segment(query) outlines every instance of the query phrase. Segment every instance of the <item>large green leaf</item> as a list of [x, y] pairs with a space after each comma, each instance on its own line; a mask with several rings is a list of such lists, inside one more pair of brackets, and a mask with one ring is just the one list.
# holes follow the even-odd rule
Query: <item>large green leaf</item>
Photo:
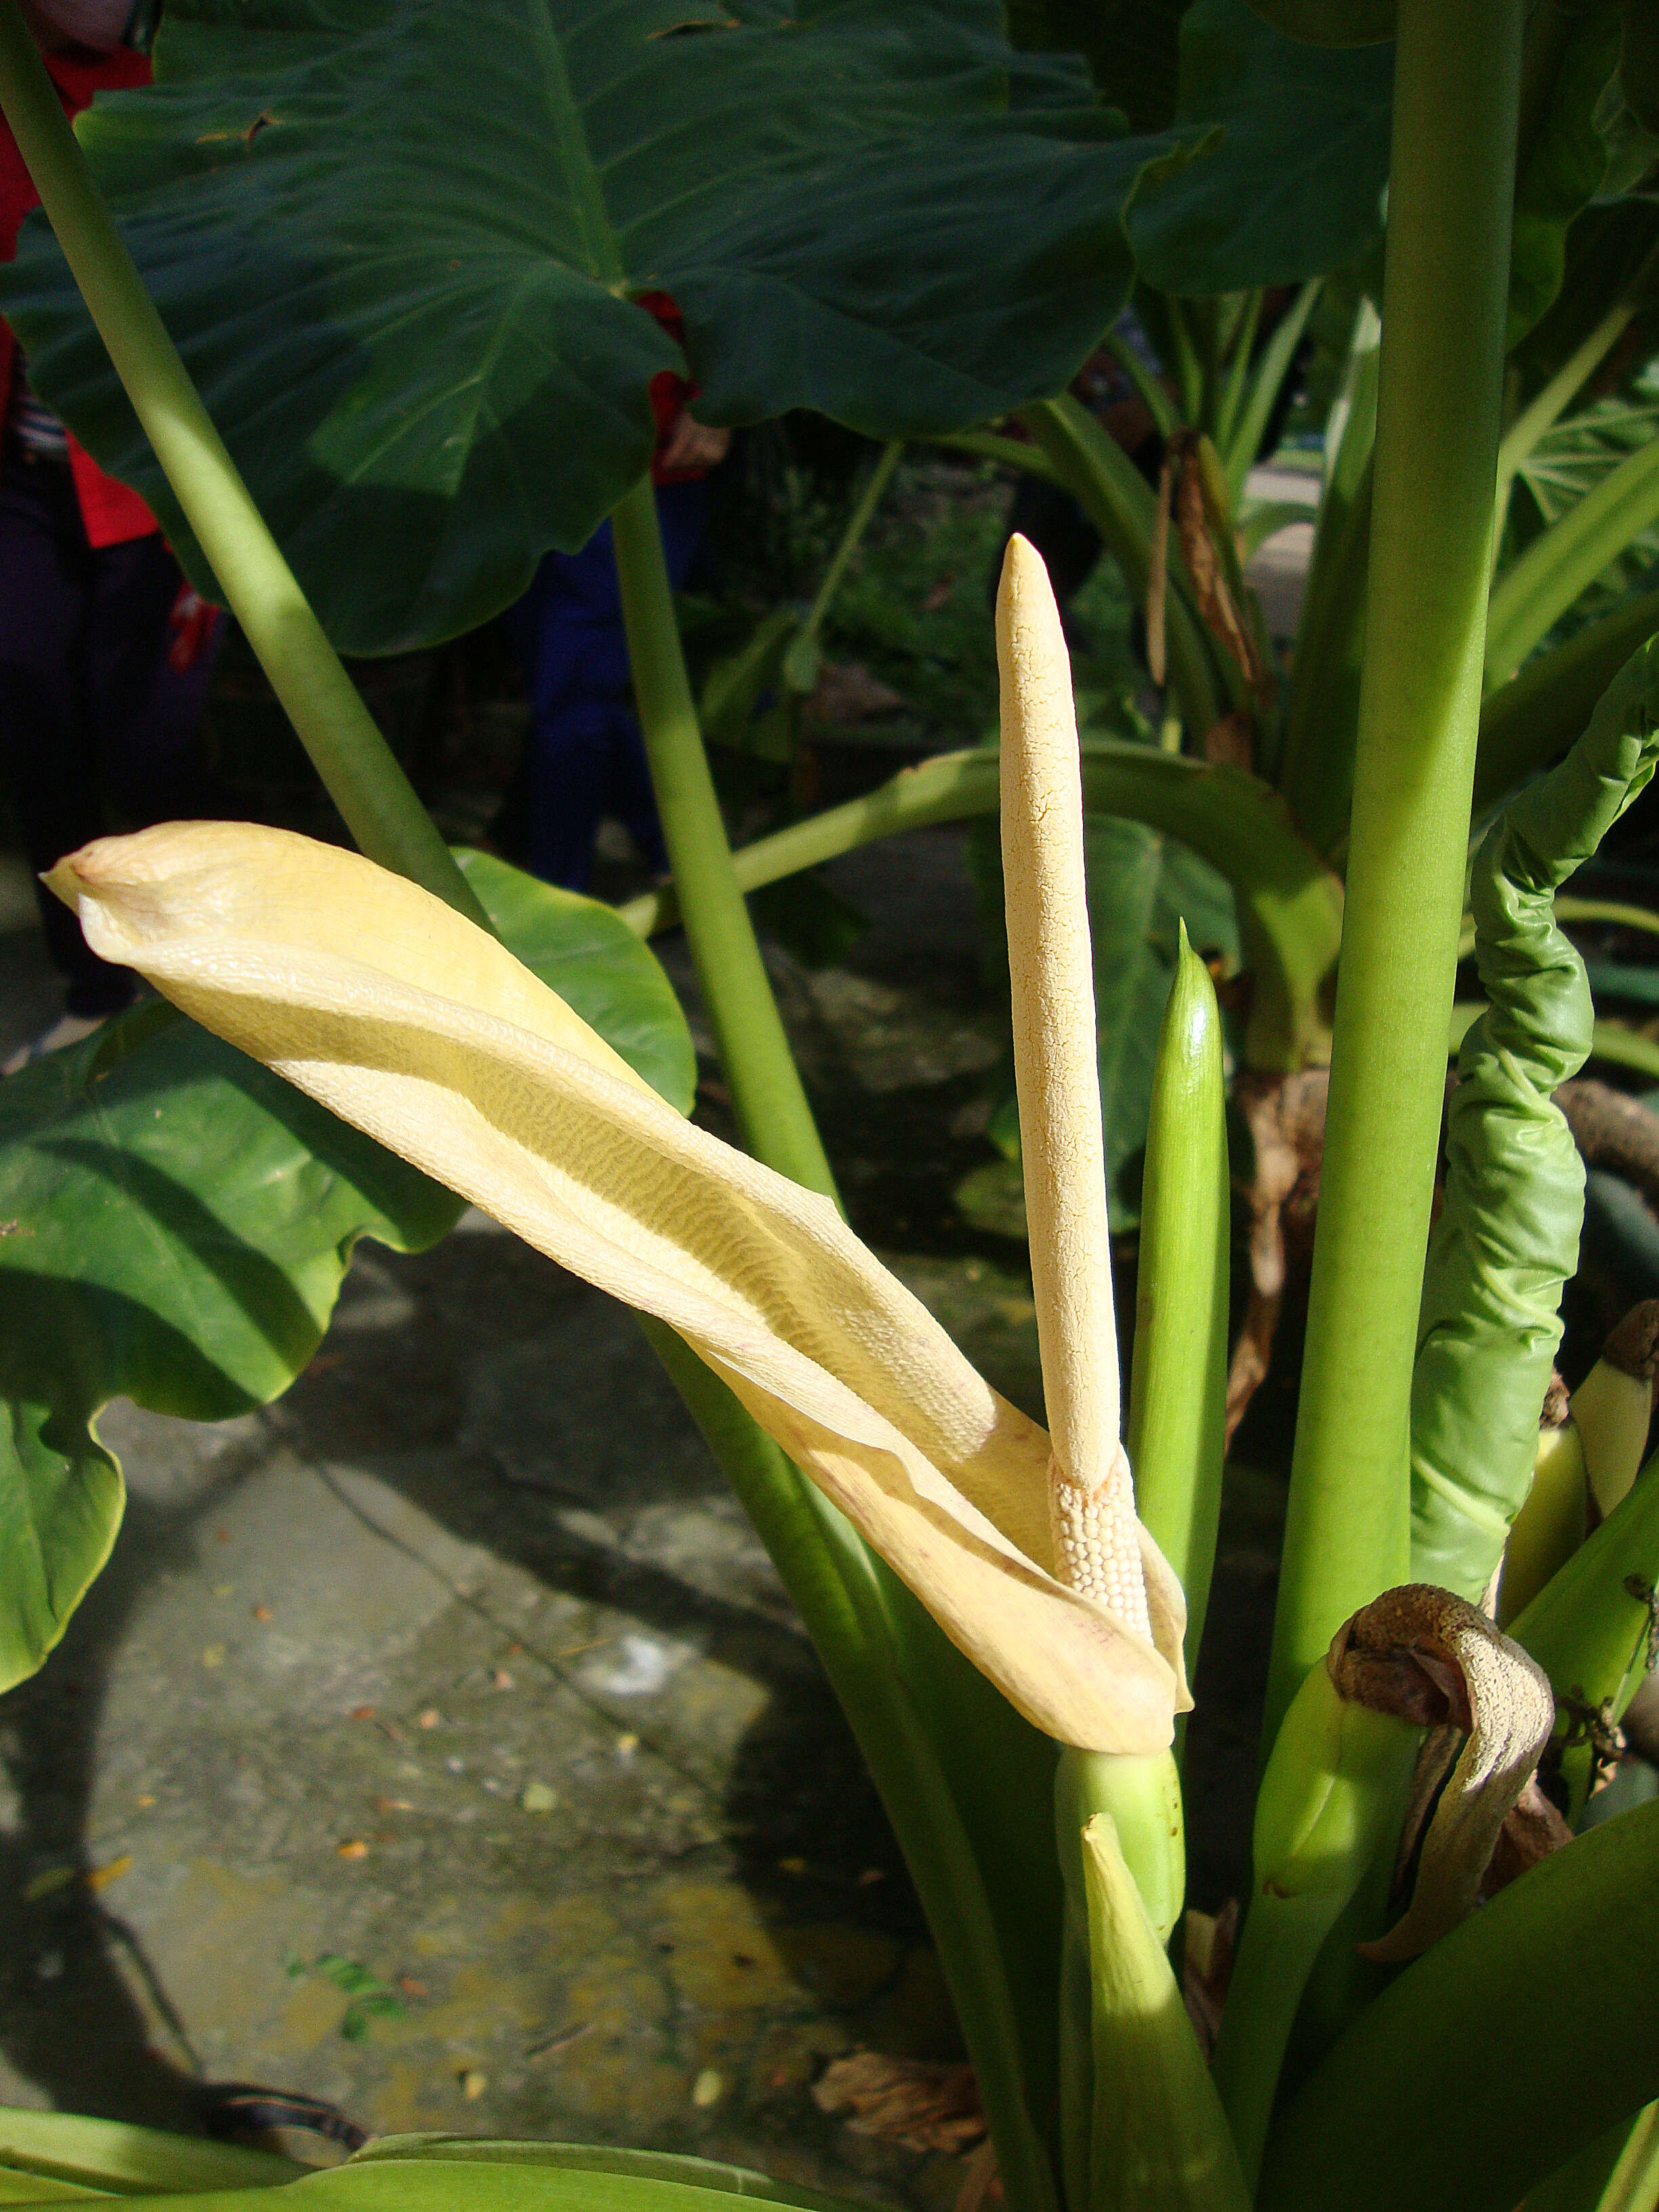
[[1218, 873], [1182, 842], [1131, 822], [1095, 817], [1085, 825], [1085, 860], [1095, 981], [1097, 1048], [1110, 1202], [1115, 1227], [1130, 1227], [1138, 1218], [1138, 1198], [1124, 1188], [1124, 1168], [1145, 1145], [1160, 1026], [1178, 961], [1180, 921], [1195, 948], [1237, 956], [1238, 939], [1231, 892]]
[[[728, 2212], [734, 2194], [758, 2205], [817, 2209], [817, 2212], [859, 2212], [854, 2202], [777, 2185], [746, 2169], [685, 2157], [611, 2152], [584, 2146], [481, 2143], [471, 2153], [428, 2149], [419, 2138], [392, 2139], [386, 2154], [374, 2154], [311, 2172], [291, 2184], [295, 2212]], [[264, 2192], [225, 2187], [190, 2195], [199, 2212], [265, 2212]], [[122, 2201], [136, 2211], [149, 2204], [177, 2212], [177, 2194], [127, 2195]]]
[[680, 1113], [690, 1112], [696, 1081], [695, 1047], [673, 988], [658, 961], [611, 906], [550, 884], [477, 849], [462, 848], [455, 855], [501, 938], [523, 963], [554, 989]]
[[[1133, 820], [1092, 813], [1085, 821], [1085, 853], [1095, 989], [1097, 1057], [1111, 1224], [1115, 1231], [1133, 1228], [1139, 1218], [1139, 1177], [1133, 1165], [1146, 1143], [1159, 1030], [1179, 958], [1179, 926], [1183, 921], [1194, 947], [1235, 958], [1240, 945], [1234, 897], [1224, 877], [1186, 843]], [[970, 1171], [955, 1192], [958, 1208], [978, 1227], [1021, 1238], [1025, 1233], [1017, 1109], [1011, 1084], [991, 1115], [988, 1133], [1005, 1157]], [[977, 832], [973, 848], [988, 926], [999, 945], [1003, 936], [1000, 870], [993, 833]]]
[[437, 2160], [462, 2165], [502, 2164], [616, 2177], [624, 2181], [672, 2183], [799, 2208], [799, 2212], [853, 2212], [858, 2201], [781, 2182], [754, 2169], [688, 2154], [569, 2142], [510, 2140], [439, 2134], [379, 2136], [354, 2156], [354, 2166], [386, 2160]]
[[[39, 1667], [110, 1552], [122, 1513], [119, 1466], [95, 1436], [95, 1414], [115, 1395], [189, 1419], [222, 1419], [272, 1400], [306, 1367], [326, 1327], [354, 1243], [367, 1235], [403, 1251], [424, 1248], [448, 1231], [461, 1210], [454, 1197], [165, 1005], [152, 1002], [0, 1085], [0, 1689]], [[608, 908], [544, 885], [483, 855], [466, 855], [467, 872], [507, 941], [678, 1106], [689, 1106], [695, 1066], [684, 1018], [654, 957]]]
[[1595, 201], [1568, 226], [1564, 240], [1564, 264], [1560, 287], [1553, 301], [1534, 328], [1516, 345], [1510, 359], [1520, 379], [1517, 404], [1532, 399], [1601, 323], [1613, 302], [1628, 298], [1645, 318], [1638, 328], [1637, 358], [1644, 359], [1650, 352], [1656, 289], [1655, 246], [1659, 244], [1659, 205], [1640, 198]]
[[1302, 281], [1358, 258], [1380, 235], [1391, 114], [1393, 46], [1328, 47], [1304, 43], [1268, 25], [1244, 0], [1195, 0], [1182, 20], [1178, 126], [1209, 134], [1190, 160], [1169, 161], [1150, 170], [1132, 205], [1128, 229], [1144, 276], [1160, 290], [1199, 295]]
[[1558, 27], [1559, 47], [1551, 58], [1547, 89], [1528, 143], [1522, 148], [1516, 187], [1508, 341], [1513, 346], [1532, 330], [1556, 298], [1565, 280], [1567, 229], [1607, 180], [1612, 149], [1597, 124], [1603, 97], [1620, 64], [1621, 21], [1618, 7], [1604, 3], [1574, 14], [1555, 10], [1552, 27]]
[[1258, 2203], [1264, 2212], [1508, 2212], [1582, 2145], [1659, 2094], [1659, 1984], [1651, 1969], [1659, 1935], [1659, 1806], [1648, 1804], [1610, 1820], [1533, 1866], [1406, 1968], [1359, 2015], [1304, 2082], [1283, 2100], [1265, 2160]]
[[[653, 446], [647, 380], [683, 357], [637, 297], [665, 289], [681, 307], [703, 416], [732, 424], [809, 405], [878, 437], [964, 427], [1062, 386], [1121, 304], [1131, 271], [1121, 210], [1153, 142], [1121, 138], [1078, 61], [1015, 55], [988, 0], [297, 0], [256, 11], [240, 0], [171, 0], [150, 90], [101, 102], [81, 128], [94, 169], [210, 408], [325, 625], [343, 648], [378, 652], [470, 628], [516, 596], [544, 550], [579, 546], [643, 470]], [[41, 389], [100, 457], [150, 495], [189, 562], [191, 544], [38, 217], [3, 290]]]
[[1085, 56], [1097, 86], [1109, 103], [1123, 111], [1136, 131], [1158, 131], [1173, 122], [1177, 102], [1180, 22], [1188, 0], [1008, 0], [1007, 13], [1011, 37], [1022, 51], [1079, 52]]
[[[105, 2118], [29, 2109], [0, 2108], [0, 2204], [47, 2198], [53, 2185], [65, 2193], [188, 2194], [212, 2189], [240, 2190], [275, 2186], [296, 2179], [305, 2169], [279, 2155]], [[27, 2179], [39, 2185], [35, 2190], [21, 2185]]]

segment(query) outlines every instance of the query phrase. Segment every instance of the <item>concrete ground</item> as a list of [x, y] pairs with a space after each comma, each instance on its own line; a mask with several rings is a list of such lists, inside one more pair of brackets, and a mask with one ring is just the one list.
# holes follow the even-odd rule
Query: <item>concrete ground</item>
[[[873, 2141], [819, 2112], [809, 2092], [830, 2057], [856, 2048], [943, 2061], [958, 2051], [936, 1965], [891, 1839], [833, 1702], [769, 1565], [629, 1316], [475, 1215], [440, 1249], [413, 1260], [362, 1247], [323, 1350], [299, 1385], [270, 1410], [218, 1426], [191, 1426], [116, 1405], [101, 1428], [125, 1465], [131, 1501], [114, 1557], [47, 1668], [0, 1704], [0, 2100], [194, 2127], [202, 2083], [250, 2082], [326, 2099], [369, 2130], [443, 2129], [691, 2149], [811, 2185], [944, 2207], [960, 2187], [962, 2160]], [[982, 983], [963, 834], [945, 829], [841, 863], [837, 884], [879, 921], [841, 966], [811, 975], [780, 959], [777, 981], [853, 1216], [1010, 1396], [1040, 1410], [1033, 1309], [1020, 1249], [963, 1231], [949, 1193], [975, 1159], [1002, 1019]], [[1236, 1483], [1216, 1601], [1219, 1650], [1191, 1737], [1193, 1896], [1212, 1908], [1236, 1881], [1273, 1555], [1273, 1494]], [[0, 1049], [41, 1026], [55, 1005], [21, 870], [0, 871]]]
[[[324, 1349], [298, 1387], [269, 1411], [210, 1427], [113, 1407], [100, 1426], [125, 1466], [131, 1500], [114, 1557], [47, 1668], [0, 1705], [0, 1889], [8, 1930], [0, 2012], [0, 2099], [191, 2126], [199, 2081], [247, 2081], [327, 2099], [374, 2131], [431, 2127], [696, 2149], [822, 2186], [950, 2195], [957, 2166], [851, 2136], [807, 2094], [827, 2058], [858, 2045], [933, 2058], [956, 2055], [948, 2004], [901, 1865], [838, 1713], [767, 1560], [629, 1315], [474, 1214], [441, 1249], [413, 1261], [362, 1247]], [[881, 1111], [904, 1088], [961, 1090], [997, 1059], [995, 1021], [847, 970], [807, 982], [785, 969], [805, 1049]], [[0, 878], [0, 1047], [38, 1027], [53, 1005], [21, 878]], [[1030, 1292], [1018, 1268], [963, 1278], [982, 1343], [1008, 1339], [1030, 1396]], [[936, 848], [957, 899], [949, 926], [972, 933], [957, 842]], [[845, 1154], [852, 1189], [882, 1167]]]

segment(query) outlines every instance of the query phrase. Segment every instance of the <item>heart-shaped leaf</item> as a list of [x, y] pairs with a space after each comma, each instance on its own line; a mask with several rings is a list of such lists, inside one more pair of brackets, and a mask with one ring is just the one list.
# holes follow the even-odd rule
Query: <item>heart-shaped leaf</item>
[[1393, 46], [1309, 45], [1267, 22], [1245, 0], [1195, 0], [1182, 19], [1178, 128], [1208, 134], [1190, 160], [1173, 159], [1149, 172], [1130, 213], [1130, 236], [1147, 282], [1181, 295], [1202, 295], [1303, 280], [1356, 260], [1382, 233], [1382, 193], [1387, 179], [1392, 100]]
[[[402, 1251], [424, 1249], [448, 1231], [461, 1208], [453, 1195], [168, 1007], [150, 1003], [108, 1024], [77, 1051], [53, 1055], [0, 1084], [0, 1689], [38, 1668], [109, 1553], [123, 1510], [121, 1472], [93, 1425], [100, 1408], [120, 1394], [161, 1412], [208, 1420], [231, 1417], [278, 1396], [308, 1363], [327, 1324], [354, 1244], [367, 1235]], [[689, 1036], [671, 988], [651, 954], [607, 908], [544, 885], [483, 854], [465, 854], [463, 864], [505, 939], [676, 1106], [689, 1107], [696, 1069]]]
[[[644, 469], [653, 445], [649, 379], [686, 362], [640, 297], [667, 292], [679, 307], [702, 416], [751, 422], [804, 404], [880, 437], [963, 427], [1062, 386], [1121, 304], [1132, 271], [1121, 210], [1155, 141], [1123, 138], [1076, 60], [1015, 55], [992, 0], [372, 0], [345, 13], [319, 0], [252, 12], [235, 0], [175, 0], [159, 40], [155, 87], [100, 104], [82, 127], [88, 157], [205, 400], [330, 633], [344, 650], [380, 651], [470, 628], [516, 597], [548, 547], [577, 548]], [[40, 388], [106, 463], [144, 489], [190, 564], [192, 546], [39, 217], [3, 289]]]

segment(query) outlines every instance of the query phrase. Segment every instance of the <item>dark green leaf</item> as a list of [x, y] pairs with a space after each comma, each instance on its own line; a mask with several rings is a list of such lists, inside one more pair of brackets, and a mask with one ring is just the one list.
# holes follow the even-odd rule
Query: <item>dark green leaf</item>
[[1555, 15], [1565, 27], [1560, 50], [1553, 58], [1547, 98], [1529, 145], [1524, 148], [1516, 187], [1508, 341], [1513, 346], [1535, 325], [1559, 294], [1565, 276], [1567, 228], [1601, 189], [1609, 167], [1609, 147], [1597, 125], [1598, 105], [1620, 63], [1620, 27], [1617, 7], [1603, 4], [1576, 16]]
[[1651, 1970], [1659, 1936], [1659, 1804], [1620, 1814], [1535, 1865], [1417, 1960], [1365, 2010], [1277, 2116], [1257, 2199], [1262, 2212], [1507, 2212], [1586, 2142], [1659, 2094], [1659, 1981]]
[[106, 1556], [123, 1510], [119, 1469], [93, 1432], [93, 1416], [118, 1394], [162, 1412], [216, 1420], [242, 1413], [279, 1395], [308, 1362], [325, 1327], [352, 1245], [366, 1232], [399, 1249], [418, 1249], [443, 1234], [459, 1215], [457, 1200], [166, 1007], [151, 1005], [111, 1024], [77, 1051], [54, 1055], [0, 1085], [0, 1388], [9, 1415], [0, 1436], [0, 1681], [7, 1686], [39, 1666]]
[[1136, 131], [1159, 131], [1174, 119], [1177, 98], [1180, 21], [1188, 0], [1008, 0], [1010, 36], [1021, 51], [1078, 52], [1085, 58], [1095, 82], [1106, 100], [1123, 111]]
[[674, 991], [657, 959], [611, 908], [597, 901], [550, 885], [483, 852], [463, 848], [456, 857], [498, 932], [514, 953], [612, 1046], [678, 1112], [690, 1113], [696, 1088], [696, 1050]]
[[1340, 48], [1384, 41], [1394, 37], [1396, 13], [1395, 0], [1251, 0], [1255, 11], [1287, 35], [1322, 46]]
[[[653, 439], [647, 384], [682, 356], [637, 297], [666, 290], [683, 309], [700, 414], [718, 422], [752, 422], [809, 405], [878, 437], [969, 426], [1064, 384], [1121, 302], [1131, 270], [1121, 213], [1151, 144], [1120, 137], [1079, 63], [1012, 53], [994, 0], [732, 0], [729, 7], [651, 0], [368, 0], [347, 11], [316, 0], [255, 12], [238, 0], [174, 0], [162, 27], [154, 88], [100, 103], [82, 128], [89, 158], [205, 400], [330, 633], [345, 650], [380, 651], [467, 629], [515, 598], [549, 546], [578, 547], [646, 466]], [[39, 218], [3, 289], [41, 389], [102, 458], [151, 495], [188, 562], [196, 556]]]
[[[55, 1054], [0, 1084], [0, 1686], [38, 1668], [109, 1553], [123, 1510], [120, 1471], [92, 1425], [100, 1407], [121, 1394], [157, 1411], [204, 1419], [227, 1419], [272, 1400], [304, 1369], [326, 1327], [353, 1245], [366, 1234], [402, 1251], [424, 1248], [453, 1224], [460, 1202], [243, 1055], [155, 1001], [107, 1025], [76, 1051]], [[464, 864], [505, 939], [683, 1111], [690, 1104], [695, 1066], [684, 1018], [655, 959], [608, 908], [542, 884], [483, 855], [466, 854]]]
[[1596, 1000], [1622, 1000], [1649, 1006], [1659, 1006], [1659, 969], [1629, 963], [1589, 960], [1584, 963], [1590, 988]]
[[1097, 1044], [1109, 1195], [1114, 1228], [1132, 1227], [1139, 1213], [1122, 1186], [1125, 1166], [1145, 1146], [1160, 1027], [1179, 958], [1179, 925], [1183, 920], [1194, 947], [1237, 956], [1237, 933], [1231, 893], [1216, 872], [1179, 842], [1130, 822], [1094, 818], [1085, 824], [1085, 859], [1095, 979]]
[[1172, 158], [1149, 172], [1132, 204], [1128, 230], [1143, 275], [1150, 284], [1172, 293], [1201, 295], [1301, 281], [1355, 260], [1380, 234], [1389, 141], [1393, 55], [1389, 46], [1348, 51], [1306, 44], [1267, 24], [1243, 0], [1196, 0], [1182, 21], [1179, 125], [1209, 134], [1190, 158]]
[[[1603, 319], [1610, 306], [1623, 297], [1632, 298], [1650, 319], [1654, 301], [1653, 254], [1659, 240], [1659, 206], [1642, 198], [1593, 203], [1567, 228], [1564, 245], [1564, 270], [1558, 296], [1535, 327], [1515, 349], [1510, 360], [1522, 379], [1518, 398], [1522, 404], [1533, 397]], [[1651, 320], [1642, 324], [1636, 358], [1644, 360], [1650, 349]]]
[[[1092, 815], [1086, 820], [1085, 851], [1095, 983], [1097, 1041], [1111, 1224], [1115, 1231], [1133, 1228], [1139, 1215], [1139, 1176], [1134, 1165], [1145, 1145], [1159, 1032], [1179, 955], [1179, 925], [1184, 921], [1194, 947], [1236, 957], [1239, 938], [1233, 897], [1224, 878], [1182, 842], [1131, 820]], [[975, 1225], [1002, 1235], [1024, 1236], [1024, 1223], [1016, 1121], [1010, 1097], [1000, 1102], [988, 1132], [1006, 1158], [969, 1172], [953, 1193], [957, 1206]], [[1000, 913], [1000, 882], [988, 838], [980, 838], [979, 870], [988, 913]]]
[[758, 929], [779, 943], [806, 968], [817, 970], [837, 963], [870, 927], [869, 915], [836, 890], [817, 871], [806, 871], [782, 878], [750, 895], [750, 910]]

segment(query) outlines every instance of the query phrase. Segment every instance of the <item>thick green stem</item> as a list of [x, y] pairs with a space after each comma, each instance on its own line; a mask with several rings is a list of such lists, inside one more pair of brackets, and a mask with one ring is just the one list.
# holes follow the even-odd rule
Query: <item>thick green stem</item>
[[1285, 702], [1276, 781], [1302, 830], [1322, 853], [1332, 854], [1343, 838], [1348, 817], [1363, 649], [1376, 403], [1378, 319], [1367, 303], [1356, 316], [1346, 370], [1327, 432], [1328, 465]]
[[926, 441], [944, 449], [970, 454], [1034, 476], [1064, 489], [1065, 477], [1031, 441], [983, 429], [938, 434]]
[[[927, 1674], [941, 1633], [836, 1512], [799, 1475], [671, 1339], [659, 1346], [806, 1620], [869, 1765], [931, 1923], [968, 2046], [988, 2089], [988, 2114], [1011, 2200], [1027, 2212], [1055, 2212], [1053, 2170], [1025, 2098], [1027, 2064], [1003, 1942], [975, 1846], [937, 1745], [939, 1727], [960, 1726], [972, 1700], [950, 1695], [948, 1675]], [[775, 1005], [736, 876], [698, 727], [677, 628], [653, 494], [642, 482], [612, 516], [618, 572], [641, 722], [682, 912], [745, 1141], [757, 1156], [798, 1182], [833, 1195], [831, 1178]], [[952, 1708], [943, 1723], [918, 1709], [917, 1697]], [[900, 1656], [913, 1672], [928, 1675], [912, 1694]]]
[[833, 1180], [768, 980], [759, 947], [739, 887], [701, 734], [678, 632], [652, 486], [642, 478], [619, 504], [612, 517], [616, 556], [634, 685], [649, 767], [684, 925], [745, 1146], [761, 1160], [807, 1188], [834, 1195]]
[[1264, 295], [1259, 289], [1249, 295], [1234, 336], [1232, 349], [1212, 434], [1216, 446], [1225, 453], [1231, 446], [1236, 425], [1236, 420], [1248, 382]]
[[1341, 1913], [1343, 1899], [1322, 1895], [1281, 1896], [1260, 1893], [1252, 1898], [1231, 1972], [1214, 2075], [1248, 2182], [1253, 2186], [1258, 2175], [1285, 2056], [1299, 2004], [1324, 1942]]
[[1305, 1988], [1324, 1943], [1397, 1826], [1417, 1745], [1417, 1732], [1398, 1721], [1342, 1698], [1322, 1660], [1309, 1671], [1280, 1727], [1258, 1792], [1253, 1839], [1253, 1888], [1214, 2055], [1213, 2073], [1247, 2178], [1254, 2185], [1266, 2141], [1286, 2046]]
[[1082, 1838], [1091, 2005], [1091, 2056], [1095, 2089], [1089, 2156], [1087, 2212], [1249, 2212], [1249, 2196], [1222, 2109], [1164, 1949], [1147, 1915], [1110, 1816], [1101, 1813], [1088, 1822]]
[[1018, 2212], [1058, 2212], [1052, 2166], [1024, 2094], [1025, 2068], [998, 1928], [976, 1855], [928, 1731], [894, 1664], [896, 1628], [888, 1609], [888, 1581], [842, 1519], [799, 1474], [718, 1379], [671, 1329], [646, 1320], [641, 1325], [758, 1531], [809, 1633], [860, 1746], [928, 1916], [965, 2042], [975, 2062], [1010, 2204]]
[[1131, 380], [1148, 410], [1160, 435], [1167, 440], [1182, 425], [1173, 398], [1133, 345], [1115, 324], [1105, 334], [1104, 345]]
[[1184, 421], [1195, 428], [1200, 423], [1203, 389], [1203, 369], [1182, 301], [1170, 295], [1164, 302], [1170, 348], [1170, 363]]
[[[1067, 2208], [1089, 2208], [1098, 2192], [1091, 2184], [1091, 2144], [1098, 2088], [1094, 2057], [1095, 2014], [1100, 1994], [1093, 1987], [1083, 1831], [1097, 1814], [1109, 1814], [1157, 1946], [1165, 1947], [1182, 1911], [1185, 1880], [1184, 1824], [1180, 1783], [1171, 1753], [1135, 1758], [1093, 1753], [1066, 1747], [1060, 1753], [1054, 1784], [1056, 1844], [1066, 1894], [1060, 2004], [1060, 2127], [1062, 2168]], [[1136, 2084], [1115, 2081], [1110, 2091], [1121, 2102], [1133, 2098]]]
[[0, 102], [86, 303], [136, 413], [222, 592], [353, 837], [368, 857], [406, 876], [487, 927], [484, 912], [351, 682], [249, 494], [199, 398], [97, 190], [45, 67], [11, 0], [0, 0]]
[[1296, 1689], [1347, 1615], [1407, 1575], [1408, 1416], [1413, 1350], [1445, 1078], [1444, 1050], [1459, 935], [1480, 698], [1492, 493], [1498, 433], [1522, 0], [1400, 0], [1367, 623], [1349, 865], [1319, 1221], [1267, 1717], [1269, 1741]]
[[1189, 945], [1182, 924], [1175, 975], [1159, 1036], [1148, 1120], [1127, 1441], [1140, 1517], [1182, 1585], [1188, 1607], [1184, 1650], [1188, 1675], [1195, 1674], [1213, 1565], [1222, 1492], [1229, 1318], [1230, 1192], [1222, 1033], [1214, 988], [1206, 969]]

